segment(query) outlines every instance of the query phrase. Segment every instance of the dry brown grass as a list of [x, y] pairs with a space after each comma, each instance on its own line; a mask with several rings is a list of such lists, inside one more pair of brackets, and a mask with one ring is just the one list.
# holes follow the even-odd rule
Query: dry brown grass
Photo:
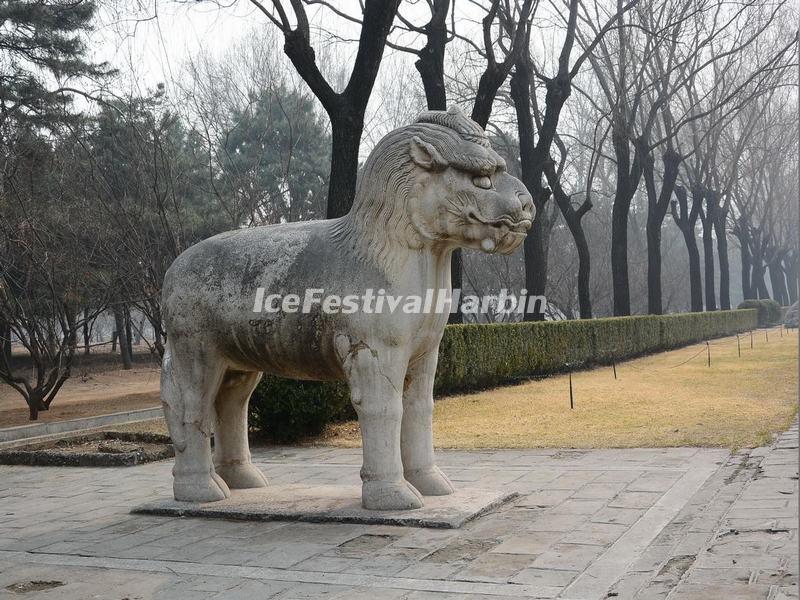
[[[737, 358], [736, 338], [713, 340], [711, 346], [712, 368], [707, 367], [704, 343], [621, 363], [617, 366], [618, 380], [614, 379], [610, 366], [573, 373], [575, 409], [570, 411], [568, 376], [562, 375], [518, 385], [441, 399], [436, 403], [434, 421], [436, 445], [443, 448], [632, 447], [715, 446], [736, 448], [758, 446], [768, 442], [772, 434], [788, 427], [797, 412], [798, 369], [798, 333], [770, 330], [767, 344], [764, 331], [754, 333], [755, 347], [750, 351], [749, 337], [742, 337], [742, 358]], [[358, 426], [351, 422], [329, 426], [318, 443], [349, 447], [360, 446]], [[684, 365], [675, 366], [699, 352], [697, 356]]]

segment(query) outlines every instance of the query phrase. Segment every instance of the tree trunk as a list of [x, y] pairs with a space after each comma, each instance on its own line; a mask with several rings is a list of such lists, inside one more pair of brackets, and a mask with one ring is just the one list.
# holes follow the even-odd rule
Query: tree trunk
[[471, 116], [471, 118], [485, 129], [492, 112], [493, 105], [497, 92], [506, 80], [507, 74], [496, 67], [488, 66], [480, 78]]
[[648, 210], [646, 226], [646, 233], [648, 268], [647, 273], [648, 299], [648, 314], [661, 315], [663, 311], [662, 300], [662, 284], [661, 225], [664, 217], [659, 218], [659, 198], [656, 192], [653, 162], [649, 157], [643, 163], [645, 185], [648, 202]]
[[[34, 421], [38, 420], [39, 412], [48, 410], [48, 407], [44, 403], [41, 389], [37, 387], [31, 391], [26, 399], [29, 410], [29, 420]], [[37, 365], [37, 367], [41, 367], [43, 365]]]
[[681, 160], [681, 156], [673, 150], [667, 150], [662, 157], [664, 168], [661, 191], [656, 195], [655, 180], [653, 162], [649, 157], [642, 159], [643, 175], [647, 192], [648, 202], [648, 212], [646, 228], [648, 263], [648, 314], [663, 314], [662, 295], [662, 267], [661, 244], [662, 235], [661, 231], [678, 176]]
[[648, 218], [646, 229], [648, 268], [647, 276], [648, 288], [648, 314], [659, 315], [663, 314], [661, 279], [662, 281], [661, 232], [661, 228], [655, 221]]
[[752, 257], [752, 280], [751, 278], [752, 291], [756, 294], [759, 299], [769, 299], [770, 297], [769, 292], [766, 286], [764, 275], [765, 275], [765, 267], [760, 253], [754, 253]]
[[91, 344], [89, 321], [89, 309], [84, 307], [83, 315], [83, 319], [82, 330], [84, 346], [84, 354], [89, 356]]
[[129, 356], [133, 357], [132, 338], [132, 322], [129, 305], [125, 304], [124, 307], [125, 332], [126, 336], [126, 340]]
[[633, 161], [631, 164], [629, 139], [626, 132], [626, 125], [620, 116], [616, 116], [612, 128], [612, 140], [617, 163], [617, 186], [612, 208], [611, 255], [613, 294], [613, 308], [615, 316], [630, 316], [630, 294], [628, 264], [628, 219], [632, 199], [638, 186], [642, 171], [641, 164], [644, 143], [638, 139]]
[[429, 110], [446, 110], [446, 94], [443, 81], [443, 71], [440, 64], [432, 64], [426, 60], [424, 63], [421, 57], [415, 64], [415, 65], [421, 76], [426, 97], [427, 106]]
[[702, 286], [699, 253], [693, 228], [691, 231], [684, 231], [683, 233], [689, 257], [690, 288], [691, 304], [691, 312], [703, 312]]
[[117, 338], [119, 342], [120, 355], [123, 363], [123, 369], [128, 370], [132, 368], [132, 361], [126, 333], [124, 309], [121, 305], [116, 305], [113, 309]]
[[784, 257], [784, 270], [786, 274], [788, 298], [791, 305], [798, 301], [798, 278], [797, 259], [794, 250], [791, 254]]
[[[534, 141], [535, 131], [531, 109], [530, 86], [530, 74], [526, 65], [518, 64], [511, 78], [510, 91], [516, 113], [520, 152], [521, 179], [532, 197], [536, 212], [531, 228], [524, 241], [525, 283], [528, 295], [543, 295], [545, 291], [547, 272], [547, 259], [544, 220], [544, 208], [549, 196], [541, 183], [542, 167], [537, 165], [536, 148]], [[526, 311], [523, 316], [525, 321], [544, 320], [544, 313], [530, 313]]]
[[699, 215], [703, 200], [703, 191], [698, 189], [693, 190], [692, 207], [688, 209], [688, 200], [686, 190], [681, 186], [675, 186], [675, 194], [678, 202], [673, 202], [672, 207], [673, 218], [683, 235], [688, 255], [690, 287], [690, 303], [692, 312], [703, 312], [702, 284], [699, 254], [695, 231], [696, 222]]
[[[386, 40], [395, 18], [400, 0], [368, 0], [363, 6], [358, 46], [349, 80], [343, 92], [336, 92], [319, 70], [314, 49], [311, 45], [308, 19], [304, 9], [295, 12], [298, 17], [297, 27], [284, 29], [284, 52], [326, 111], [330, 119], [332, 132], [332, 147], [327, 210], [327, 218], [336, 218], [345, 215], [351, 207], [355, 193], [359, 146], [363, 128], [364, 115], [379, 69], [386, 44]], [[301, 8], [304, 3], [297, 3]]]
[[744, 231], [740, 230], [737, 234], [740, 246], [741, 264], [741, 274], [743, 298], [745, 300], [757, 298], [752, 282], [751, 276], [752, 268], [752, 255], [750, 249], [749, 237]]
[[785, 275], [780, 265], [780, 259], [775, 258], [769, 264], [769, 274], [774, 300], [778, 302], [781, 306], [786, 306], [788, 303], [788, 295], [785, 280]]
[[331, 219], [343, 216], [350, 210], [355, 194], [357, 178], [360, 142], [363, 130], [363, 115], [359, 116], [342, 110], [342, 114], [331, 119], [332, 139], [331, 170], [330, 168], [328, 199], [326, 217]]
[[548, 183], [553, 192], [555, 200], [575, 242], [578, 258], [578, 298], [580, 318], [585, 319], [592, 318], [590, 287], [591, 256], [582, 223], [582, 218], [592, 207], [591, 201], [587, 200], [576, 210], [572, 205], [570, 196], [565, 193], [560, 183], [552, 161], [544, 168]]
[[578, 227], [574, 228], [568, 224], [576, 245], [579, 263], [578, 272], [578, 296], [580, 316], [581, 319], [592, 319], [592, 310], [590, 290], [590, 250], [582, 227], [580, 221], [578, 221]]
[[6, 360], [10, 362], [11, 356], [11, 328], [10, 323], [0, 320], [0, 351]]
[[720, 310], [731, 310], [730, 295], [730, 271], [726, 225], [727, 209], [720, 209], [714, 220], [714, 228], [716, 236], [717, 246], [717, 250], [720, 272]]
[[713, 199], [710, 193], [706, 193], [706, 205], [707, 209], [704, 216], [701, 212], [701, 220], [703, 229], [702, 235], [704, 254], [704, 274], [705, 294], [706, 298], [705, 305], [705, 310], [710, 311], [717, 311], [716, 302], [715, 267], [714, 262], [714, 246], [712, 234], [713, 230], [714, 210], [712, 207]]
[[444, 60], [448, 34], [447, 27], [447, 16], [450, 5], [450, 0], [434, 0], [431, 9], [431, 20], [425, 25], [426, 44], [420, 51], [415, 66], [421, 77], [426, 97], [427, 109], [432, 110], [446, 110], [446, 90], [444, 82]]
[[[546, 290], [549, 229], [546, 225], [546, 219], [543, 208], [536, 216], [524, 244], [524, 250], [526, 285], [528, 296], [543, 296]], [[524, 321], [540, 321], [545, 319], [545, 312], [536, 312], [530, 313], [524, 312]]]

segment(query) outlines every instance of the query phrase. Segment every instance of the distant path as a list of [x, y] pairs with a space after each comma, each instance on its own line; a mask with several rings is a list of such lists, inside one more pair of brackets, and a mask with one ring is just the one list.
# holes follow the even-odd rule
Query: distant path
[[[55, 399], [50, 410], [39, 413], [39, 421], [46, 422], [72, 419], [159, 406], [159, 384], [160, 368], [136, 364], [133, 369], [126, 371], [118, 368], [106, 369], [87, 373], [88, 377], [84, 378], [79, 369], [75, 369], [75, 375], [66, 382]], [[0, 384], [0, 428], [29, 424], [28, 409], [22, 396], [9, 386]]]

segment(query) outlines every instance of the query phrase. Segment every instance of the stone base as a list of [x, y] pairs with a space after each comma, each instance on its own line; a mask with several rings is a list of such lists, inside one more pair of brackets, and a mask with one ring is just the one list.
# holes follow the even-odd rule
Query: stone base
[[458, 528], [467, 522], [514, 498], [518, 494], [482, 489], [458, 489], [452, 495], [424, 498], [425, 506], [419, 509], [403, 511], [375, 511], [361, 508], [361, 486], [311, 485], [292, 484], [245, 490], [233, 490], [230, 499], [212, 503], [190, 503], [166, 499], [148, 503], [134, 508], [131, 513], [143, 514], [257, 521], [285, 520], [289, 521], [350, 523], [439, 528]]

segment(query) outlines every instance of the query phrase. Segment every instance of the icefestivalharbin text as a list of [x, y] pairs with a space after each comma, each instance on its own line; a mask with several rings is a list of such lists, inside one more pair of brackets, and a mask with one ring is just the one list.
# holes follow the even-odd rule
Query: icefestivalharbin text
[[397, 295], [388, 293], [383, 288], [376, 290], [368, 287], [362, 294], [326, 294], [323, 288], [309, 288], [300, 293], [277, 294], [268, 292], [260, 286], [256, 291], [253, 307], [253, 313], [294, 313], [309, 314], [318, 310], [327, 314], [354, 314], [360, 312], [368, 314], [394, 313], [417, 314], [443, 314], [459, 312], [463, 314], [506, 314], [541, 313], [547, 304], [545, 295], [529, 296], [524, 289], [517, 295], [504, 288], [498, 294], [476, 295], [461, 295], [461, 289], [427, 289], [424, 294]]

